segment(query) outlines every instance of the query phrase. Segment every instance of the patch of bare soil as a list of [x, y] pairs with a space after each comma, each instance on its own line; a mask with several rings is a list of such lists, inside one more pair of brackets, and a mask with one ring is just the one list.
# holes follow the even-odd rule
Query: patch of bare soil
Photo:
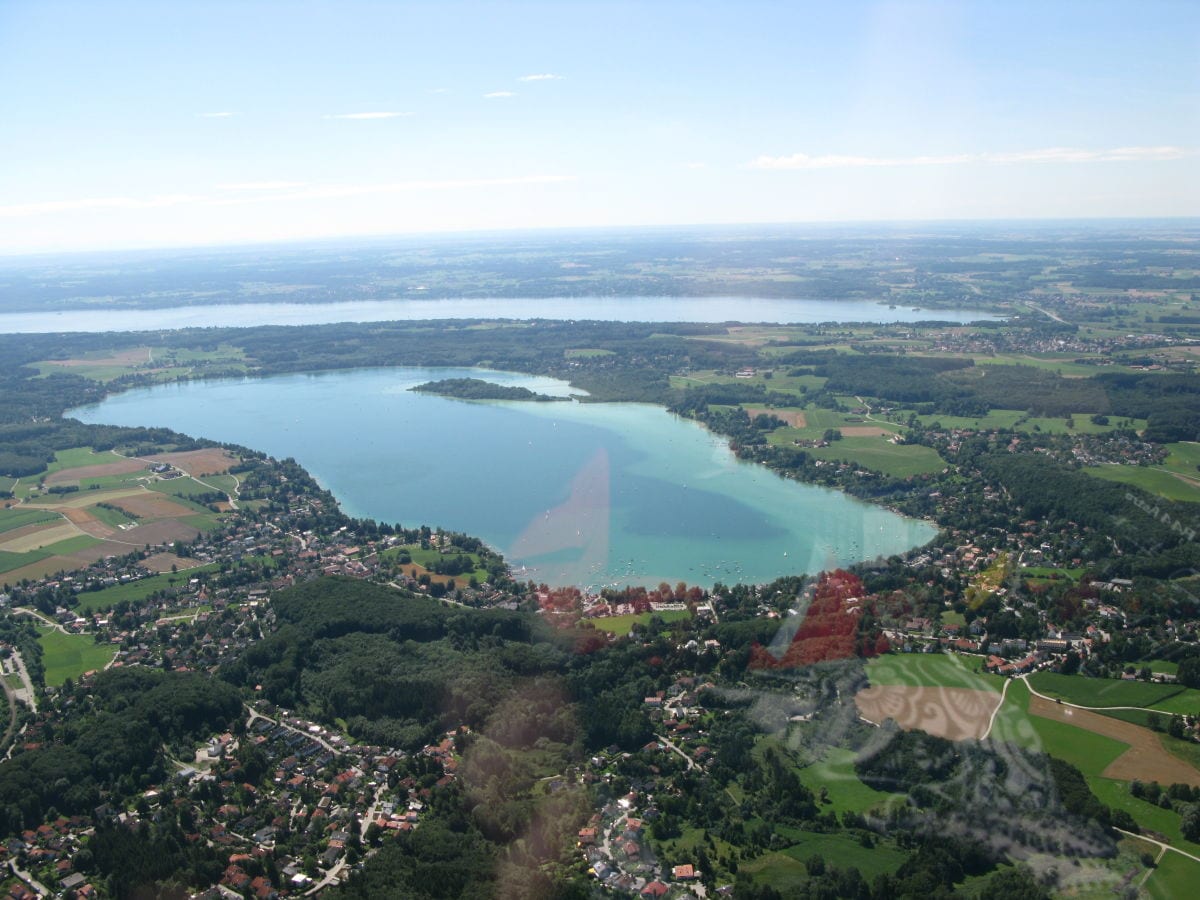
[[860, 691], [854, 698], [861, 716], [877, 725], [889, 718], [906, 730], [919, 730], [952, 740], [971, 738], [980, 739], [986, 730], [992, 714], [1000, 702], [1001, 696], [998, 692], [960, 688], [894, 685], [878, 685]]

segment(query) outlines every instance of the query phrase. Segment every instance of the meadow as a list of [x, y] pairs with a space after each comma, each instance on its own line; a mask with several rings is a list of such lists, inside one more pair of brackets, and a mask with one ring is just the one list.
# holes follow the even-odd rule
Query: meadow
[[116, 650], [114, 646], [96, 644], [91, 636], [67, 634], [49, 626], [41, 626], [39, 630], [38, 640], [42, 644], [46, 686], [60, 687], [68, 678], [75, 680], [86, 672], [104, 668], [115, 656]]

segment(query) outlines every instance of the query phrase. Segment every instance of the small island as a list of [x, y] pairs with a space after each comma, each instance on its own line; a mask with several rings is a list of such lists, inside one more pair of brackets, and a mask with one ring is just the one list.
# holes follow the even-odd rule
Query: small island
[[474, 378], [454, 378], [424, 383], [410, 388], [410, 390], [472, 400], [513, 400], [542, 402], [567, 401], [570, 397], [559, 397], [534, 392], [524, 387], [514, 386], [506, 386]]

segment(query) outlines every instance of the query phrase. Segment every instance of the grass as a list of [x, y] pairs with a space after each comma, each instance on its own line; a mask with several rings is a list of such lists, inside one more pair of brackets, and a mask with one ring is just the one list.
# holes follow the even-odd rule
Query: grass
[[214, 488], [200, 482], [189, 476], [154, 482], [147, 485], [150, 489], [173, 497], [187, 499], [214, 493]]
[[870, 661], [867, 666], [867, 674], [872, 685], [896, 685], [960, 688], [1000, 692], [1004, 679], [999, 676], [982, 674], [982, 658], [945, 654], [886, 654]]
[[59, 514], [51, 511], [29, 508], [16, 507], [7, 509], [0, 509], [0, 534], [26, 526], [62, 519]]
[[604, 617], [588, 619], [597, 629], [620, 635], [627, 635], [635, 624], [647, 625], [654, 616], [667, 623], [690, 618], [690, 613], [686, 610], [669, 610], [667, 611]]
[[185, 584], [191, 578], [198, 574], [220, 570], [217, 563], [213, 563], [190, 569], [181, 570], [177, 573], [163, 573], [123, 584], [119, 584], [96, 591], [84, 592], [77, 595], [79, 601], [78, 610], [81, 614], [108, 609], [122, 601], [136, 603], [141, 601], [158, 591]]
[[42, 644], [46, 686], [59, 687], [69, 678], [77, 679], [86, 672], [101, 669], [111, 661], [117, 651], [113, 646], [95, 644], [91, 635], [78, 635], [66, 634], [48, 626], [41, 626], [39, 630], [38, 640]]
[[0, 550], [0, 573], [11, 571], [47, 558], [54, 555], [45, 548], [21, 552], [13, 552]]
[[118, 509], [110, 507], [93, 506], [89, 508], [89, 512], [99, 520], [105, 524], [115, 527], [137, 522], [136, 518]]
[[740, 870], [749, 872], [757, 883], [770, 886], [785, 896], [799, 895], [808, 880], [807, 870], [803, 861], [815, 855], [823, 857], [827, 864], [843, 868], [856, 867], [869, 883], [879, 874], [895, 872], [907, 858], [907, 854], [880, 841], [872, 848], [865, 848], [854, 838], [845, 834], [824, 834], [777, 828], [780, 833], [788, 832], [797, 842], [784, 851], [767, 853], [750, 862], [741, 864]]
[[1196, 887], [1200, 882], [1200, 863], [1178, 854], [1168, 851], [1162, 858], [1144, 886], [1151, 898], [1166, 900], [1173, 900], [1195, 894]]
[[1041, 693], [1083, 706], [1099, 707], [1128, 706], [1161, 708], [1161, 702], [1187, 691], [1180, 686], [1113, 679], [1089, 678], [1045, 672], [1039, 672], [1029, 677], [1033, 687]]
[[1123, 484], [1135, 486], [1166, 499], [1188, 502], [1200, 502], [1200, 486], [1190, 484], [1176, 475], [1162, 469], [1148, 466], [1129, 466], [1117, 464], [1085, 467], [1083, 471], [1095, 477]]
[[1127, 782], [1095, 776], [1088, 776], [1087, 781], [1090, 788], [1100, 801], [1113, 808], [1126, 810], [1142, 828], [1158, 833], [1168, 843], [1195, 855], [1200, 855], [1200, 845], [1185, 840], [1180, 830], [1180, 814], [1172, 810], [1165, 809], [1155, 804], [1132, 796]]
[[238, 484], [237, 480], [234, 476], [227, 474], [212, 474], [202, 476], [197, 480], [227, 494], [233, 494]]
[[848, 460], [868, 469], [899, 478], [922, 474], [930, 474], [942, 471], [947, 466], [936, 451], [926, 446], [893, 444], [881, 436], [871, 437], [846, 437], [828, 447], [807, 450], [815, 458], [830, 460]]
[[840, 815], [846, 812], [863, 813], [890, 805], [892, 801], [901, 801], [904, 795], [885, 792], [869, 787], [860, 780], [854, 770], [855, 752], [840, 748], [830, 748], [821, 760], [796, 770], [801, 782], [818, 796], [823, 787], [828, 791], [829, 803], [821, 805], [822, 810], [831, 810]]
[[1163, 465], [1166, 469], [1200, 479], [1200, 443], [1194, 442], [1180, 442], [1165, 445], [1169, 452], [1168, 456]]
[[1086, 776], [1097, 776], [1118, 757], [1129, 749], [1129, 745], [1112, 738], [1039, 716], [1030, 716], [1033, 728], [1040, 740], [1042, 750], [1077, 767]]
[[448, 557], [452, 558], [461, 555], [468, 557], [475, 568], [457, 575], [452, 576], [457, 584], [466, 585], [473, 576], [480, 583], [488, 581], [490, 576], [487, 570], [482, 567], [478, 555], [455, 549], [445, 554], [434, 548], [423, 548], [418, 544], [391, 547], [380, 555], [384, 558], [393, 559], [402, 552], [407, 552], [413, 564], [432, 573], [437, 562]]

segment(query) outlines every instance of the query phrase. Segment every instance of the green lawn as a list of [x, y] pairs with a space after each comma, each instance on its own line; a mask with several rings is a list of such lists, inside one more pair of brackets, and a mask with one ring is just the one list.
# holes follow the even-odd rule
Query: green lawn
[[5, 509], [0, 509], [0, 534], [23, 527], [61, 519], [60, 514], [50, 511], [26, 507], [16, 507]]
[[1189, 484], [1176, 475], [1162, 469], [1145, 466], [1130, 466], [1115, 464], [1085, 467], [1083, 471], [1093, 476], [1118, 483], [1140, 487], [1148, 492], [1167, 499], [1188, 502], [1200, 502], [1200, 487]]
[[1046, 672], [1040, 672], [1030, 676], [1030, 683], [1041, 693], [1083, 706], [1101, 707], [1114, 706], [1130, 706], [1163, 708], [1161, 704], [1169, 698], [1186, 693], [1187, 689], [1180, 686], [1113, 679], [1089, 678]]
[[664, 622], [672, 622], [690, 618], [690, 613], [686, 610], [670, 610], [654, 613], [632, 614], [586, 619], [598, 629], [622, 636], [628, 634], [634, 624], [646, 625], [654, 617], [658, 617]]
[[996, 691], [1002, 690], [1004, 681], [1003, 677], [981, 673], [983, 658], [950, 654], [896, 654], [890, 653], [871, 660], [866, 667], [870, 682], [874, 685], [901, 685], [961, 688]]
[[77, 635], [65, 634], [48, 626], [40, 626], [39, 639], [43, 649], [43, 662], [45, 670], [45, 682], [47, 686], [60, 686], [67, 678], [76, 679], [87, 671], [102, 669], [115, 655], [116, 650], [112, 645], [96, 645], [91, 635]]

